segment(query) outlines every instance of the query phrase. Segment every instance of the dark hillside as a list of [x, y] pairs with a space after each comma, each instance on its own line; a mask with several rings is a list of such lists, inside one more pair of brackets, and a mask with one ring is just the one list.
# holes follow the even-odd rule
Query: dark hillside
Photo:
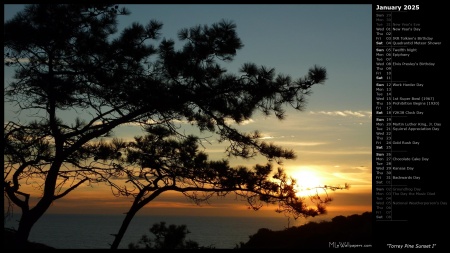
[[[15, 239], [15, 235], [16, 231], [12, 229], [4, 228], [4, 232], [3, 239], [4, 240], [3, 247], [5, 249], [13, 249], [15, 248], [13, 243]], [[54, 248], [41, 243], [32, 242], [28, 242], [25, 246], [24, 249], [54, 249]]]
[[297, 248], [330, 248], [335, 246], [340, 247], [345, 247], [345, 244], [354, 245], [367, 245], [372, 243], [372, 212], [366, 212], [360, 215], [355, 214], [348, 216], [336, 216], [330, 221], [314, 222], [310, 222], [300, 226], [293, 227], [280, 231], [274, 231], [264, 228], [259, 229], [257, 233], [250, 236], [249, 241], [240, 245], [239, 248], [245, 249], [256, 248], [278, 249]]

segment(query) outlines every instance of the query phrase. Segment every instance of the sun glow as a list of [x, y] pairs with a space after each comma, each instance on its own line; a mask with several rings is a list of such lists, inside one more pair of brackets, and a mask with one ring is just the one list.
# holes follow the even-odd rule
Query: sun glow
[[307, 196], [314, 195], [318, 192], [322, 191], [315, 188], [318, 187], [323, 186], [323, 182], [322, 184], [320, 177], [313, 171], [306, 169], [302, 169], [291, 173], [289, 174], [296, 180], [297, 184], [296, 190], [298, 191], [297, 195], [303, 197]]

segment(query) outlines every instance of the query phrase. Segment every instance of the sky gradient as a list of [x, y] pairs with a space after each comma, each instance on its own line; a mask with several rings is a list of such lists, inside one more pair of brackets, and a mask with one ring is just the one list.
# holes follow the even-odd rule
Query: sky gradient
[[[164, 23], [161, 37], [176, 39], [178, 30], [204, 24], [210, 25], [223, 19], [233, 21], [237, 26], [237, 32], [244, 45], [232, 62], [225, 65], [231, 73], [236, 73], [242, 64], [248, 62], [275, 68], [276, 73], [290, 74], [294, 79], [304, 76], [314, 64], [327, 68], [328, 78], [324, 85], [315, 85], [304, 111], [287, 110], [287, 117], [283, 121], [257, 114], [249, 121], [238, 128], [244, 131], [259, 130], [267, 141], [296, 151], [297, 159], [283, 162], [288, 173], [305, 184], [312, 182], [330, 185], [349, 183], [352, 187], [348, 190], [329, 193], [335, 199], [328, 208], [329, 216], [354, 214], [372, 210], [372, 126], [372, 96], [371, 92], [372, 76], [372, 26], [371, 19], [372, 6], [368, 4], [318, 4], [269, 4], [236, 5], [176, 4], [167, 5], [155, 4], [122, 5], [130, 10], [130, 15], [119, 18], [119, 31], [133, 22], [145, 24], [152, 18]], [[232, 197], [224, 199], [211, 199], [211, 204], [198, 207], [179, 194], [164, 194], [144, 208], [138, 214], [195, 215], [220, 215], [277, 216], [272, 207], [264, 207], [257, 212], [247, 209], [245, 202], [237, 201]], [[48, 213], [102, 213], [106, 212], [120, 214], [126, 211], [132, 199], [114, 198], [108, 190], [101, 190], [101, 186], [83, 186], [67, 196], [55, 202]], [[142, 134], [140, 127], [129, 125], [118, 128], [114, 136], [127, 140]], [[224, 157], [224, 147], [211, 139], [211, 144], [205, 144], [206, 151], [212, 160]], [[4, 19], [8, 20], [18, 11], [22, 9], [23, 5], [4, 5]], [[261, 157], [251, 160], [231, 159], [231, 164], [251, 166], [257, 163], [266, 163]], [[17, 120], [14, 109], [6, 103], [4, 121]], [[12, 71], [5, 67], [5, 86], [11, 81]], [[187, 132], [196, 133], [188, 125], [180, 122]], [[301, 175], [310, 175], [309, 182], [303, 182]]]

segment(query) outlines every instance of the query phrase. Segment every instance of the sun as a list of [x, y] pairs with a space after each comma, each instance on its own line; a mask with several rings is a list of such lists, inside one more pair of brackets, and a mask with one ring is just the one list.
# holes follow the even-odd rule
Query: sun
[[297, 184], [296, 190], [298, 191], [297, 195], [302, 197], [306, 196], [315, 195], [316, 191], [315, 187], [323, 186], [323, 185], [319, 176], [313, 171], [306, 169], [300, 169], [296, 171], [289, 174], [296, 180]]

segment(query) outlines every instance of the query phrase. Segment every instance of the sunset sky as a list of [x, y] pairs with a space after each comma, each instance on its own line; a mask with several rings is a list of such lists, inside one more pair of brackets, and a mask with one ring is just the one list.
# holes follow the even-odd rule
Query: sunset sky
[[[329, 193], [335, 199], [328, 208], [330, 217], [372, 211], [372, 103], [371, 98], [372, 58], [371, 4], [356, 5], [346, 4], [333, 5], [329, 4], [314, 5], [308, 4], [233, 5], [180, 4], [162, 5], [131, 4], [122, 6], [130, 9], [131, 15], [119, 18], [119, 30], [135, 21], [145, 25], [151, 18], [163, 22], [162, 37], [176, 39], [178, 30], [198, 25], [211, 24], [222, 19], [234, 21], [237, 26], [237, 32], [244, 45], [232, 63], [226, 64], [229, 71], [235, 74], [243, 63], [250, 62], [275, 68], [276, 72], [290, 75], [295, 79], [304, 76], [314, 64], [327, 68], [328, 78], [324, 85], [316, 85], [304, 111], [287, 110], [287, 119], [282, 121], [257, 114], [249, 121], [238, 128], [244, 131], [260, 130], [266, 140], [295, 151], [297, 159], [283, 162], [286, 171], [304, 184], [314, 183], [332, 185], [350, 184], [350, 190]], [[226, 199], [211, 199], [210, 204], [198, 207], [181, 195], [168, 193], [160, 196], [138, 214], [200, 215], [277, 216], [272, 207], [264, 207], [257, 212], [247, 209], [245, 203], [231, 197]], [[122, 214], [129, 207], [131, 199], [113, 197], [110, 191], [101, 186], [84, 186], [55, 202], [48, 213], [101, 213]], [[129, 125], [118, 128], [114, 135], [119, 138], [130, 139], [142, 133], [139, 127]], [[211, 144], [205, 144], [206, 151], [212, 160], [224, 157], [224, 147], [211, 140]], [[25, 115], [16, 116], [11, 105], [5, 104], [4, 121], [26, 121]], [[4, 5], [4, 20], [9, 20], [24, 5]], [[262, 158], [250, 160], [231, 159], [231, 164], [252, 166], [257, 163], [266, 163]], [[5, 85], [12, 81], [12, 70], [5, 67]], [[195, 133], [192, 128], [180, 123], [189, 132]], [[68, 120], [75, 115], [66, 115]], [[302, 181], [302, 177], [308, 178], [307, 182]]]

